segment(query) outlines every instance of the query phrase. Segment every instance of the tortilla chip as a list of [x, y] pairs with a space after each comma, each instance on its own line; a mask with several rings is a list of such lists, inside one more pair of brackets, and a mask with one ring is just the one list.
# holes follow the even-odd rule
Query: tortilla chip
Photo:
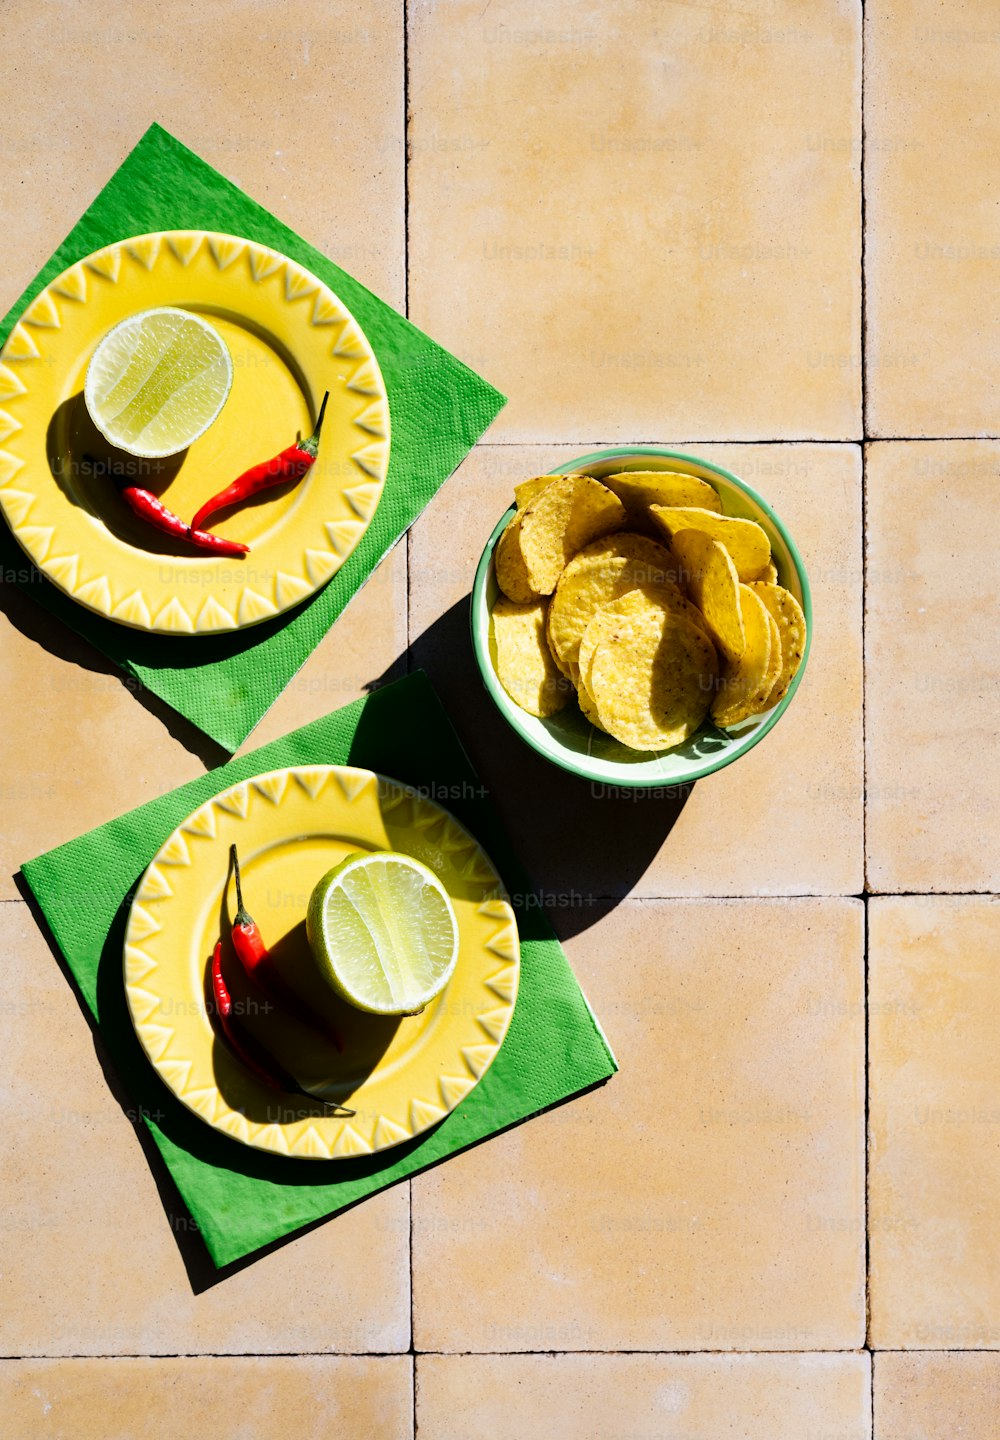
[[546, 602], [540, 599], [527, 604], [517, 604], [505, 598], [498, 598], [492, 610], [493, 629], [496, 651], [496, 672], [505, 690], [520, 707], [536, 717], [544, 718], [561, 710], [572, 699], [573, 691], [567, 679], [557, 670], [545, 638]]

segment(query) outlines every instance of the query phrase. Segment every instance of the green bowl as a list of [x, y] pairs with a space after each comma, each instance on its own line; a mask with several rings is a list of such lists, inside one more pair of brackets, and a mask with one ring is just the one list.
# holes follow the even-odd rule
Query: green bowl
[[596, 478], [629, 470], [672, 470], [693, 474], [710, 482], [719, 494], [724, 514], [757, 520], [769, 536], [779, 581], [800, 601], [807, 623], [807, 638], [802, 663], [784, 698], [771, 710], [725, 730], [709, 722], [684, 744], [655, 754], [633, 751], [589, 724], [575, 703], [545, 720], [529, 715], [510, 698], [497, 677], [495, 644], [492, 633], [491, 609], [499, 593], [493, 563], [493, 551], [515, 508], [511, 507], [498, 522], [486, 545], [477, 568], [471, 599], [471, 630], [476, 659], [485, 687], [503, 716], [526, 744], [557, 766], [610, 789], [668, 787], [691, 783], [727, 766], [754, 747], [774, 728], [793, 700], [804, 673], [810, 649], [813, 621], [810, 588], [800, 555], [780, 518], [751, 487], [727, 470], [695, 456], [656, 447], [603, 450], [575, 459], [554, 470], [553, 474], [585, 473]]

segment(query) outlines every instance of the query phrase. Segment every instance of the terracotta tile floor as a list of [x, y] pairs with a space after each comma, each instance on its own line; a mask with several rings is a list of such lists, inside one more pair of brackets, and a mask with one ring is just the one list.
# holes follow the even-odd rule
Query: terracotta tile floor
[[[0, 77], [31, 105], [8, 106], [1, 309], [10, 304], [145, 126], [156, 118], [510, 394], [508, 410], [343, 617], [251, 739], [257, 745], [418, 664], [428, 668], [501, 810], [623, 1065], [611, 1084], [381, 1196], [210, 1287], [190, 1283], [185, 1217], [165, 1207], [77, 1006], [12, 880], [18, 862], [198, 773], [221, 757], [182, 723], [166, 719], [11, 585], [0, 588], [5, 741], [0, 800], [4, 1167], [0, 1170], [0, 1431], [14, 1440], [123, 1440], [191, 1434], [452, 1440], [501, 1435], [527, 1440], [982, 1440], [995, 1436], [1000, 1377], [1000, 1251], [994, 1226], [1000, 1173], [1000, 905], [1000, 682], [994, 502], [1000, 490], [996, 152], [1000, 26], [992, 0], [868, 0], [770, 0], [759, 6], [556, 0], [307, 0], [44, 7], [8, 0]], [[802, 546], [816, 595], [814, 650], [804, 686], [777, 732], [737, 766], [671, 799], [598, 796], [535, 759], [492, 712], [472, 668], [466, 604], [474, 563], [514, 481], [605, 444], [683, 445], [734, 468], [773, 501]]]

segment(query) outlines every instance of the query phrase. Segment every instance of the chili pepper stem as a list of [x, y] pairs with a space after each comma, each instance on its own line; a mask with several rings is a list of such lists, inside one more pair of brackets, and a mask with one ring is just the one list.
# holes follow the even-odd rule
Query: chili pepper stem
[[237, 911], [233, 925], [253, 926], [254, 922], [244, 906], [241, 887], [241, 873], [236, 844], [232, 842], [230, 850], [235, 877], [237, 896]]
[[315, 459], [318, 452], [320, 437], [327, 404], [329, 397], [329, 390], [324, 395], [318, 414], [315, 428], [311, 436], [299, 442], [298, 448]]

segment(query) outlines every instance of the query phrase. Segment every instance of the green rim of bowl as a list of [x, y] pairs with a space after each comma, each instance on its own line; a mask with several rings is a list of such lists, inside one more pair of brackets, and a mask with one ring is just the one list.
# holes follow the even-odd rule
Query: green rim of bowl
[[[801, 664], [785, 696], [773, 710], [727, 732], [713, 726], [703, 727], [687, 746], [707, 737], [725, 737], [724, 748], [701, 756], [694, 756], [681, 773], [637, 773], [634, 765], [583, 754], [565, 746], [548, 722], [526, 715], [507, 694], [497, 677], [490, 651], [491, 600], [488, 594], [493, 573], [493, 551], [517, 506], [511, 506], [500, 519], [486, 543], [475, 574], [470, 605], [470, 629], [475, 656], [484, 686], [506, 721], [525, 743], [553, 764], [581, 778], [602, 783], [608, 790], [625, 789], [673, 788], [687, 785], [729, 766], [760, 743], [784, 714], [801, 684], [811, 649], [813, 622], [811, 591], [802, 557], [780, 517], [755, 489], [725, 468], [689, 452], [650, 447], [604, 449], [573, 459], [549, 472], [554, 475], [586, 472], [592, 467], [619, 460], [635, 460], [644, 457], [680, 461], [718, 476], [747, 497], [748, 501], [764, 515], [781, 538], [795, 572], [807, 628], [806, 643]], [[652, 764], [658, 757], [651, 755], [641, 763]], [[663, 752], [666, 758], [686, 747]]]

